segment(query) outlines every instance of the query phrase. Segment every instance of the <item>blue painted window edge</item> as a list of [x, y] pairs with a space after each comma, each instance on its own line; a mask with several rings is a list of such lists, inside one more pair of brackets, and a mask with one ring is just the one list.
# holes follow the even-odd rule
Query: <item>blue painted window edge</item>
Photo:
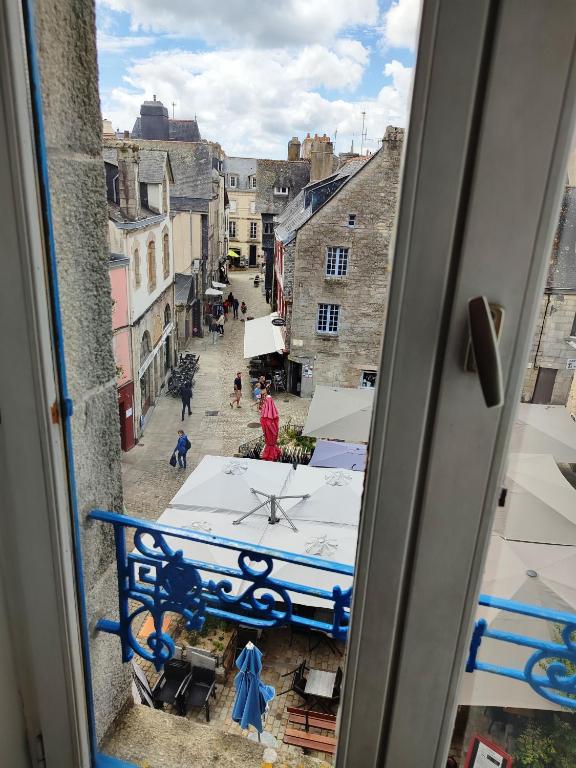
[[136, 764], [131, 763], [97, 752], [95, 758], [95, 768], [139, 768]]

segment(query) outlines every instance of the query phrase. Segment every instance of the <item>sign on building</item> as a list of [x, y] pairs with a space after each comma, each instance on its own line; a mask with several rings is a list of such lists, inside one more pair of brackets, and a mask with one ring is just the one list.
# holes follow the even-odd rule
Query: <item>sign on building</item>
[[576, 359], [568, 359], [566, 363], [566, 369], [571, 370], [576, 370]]
[[477, 734], [473, 736], [470, 742], [466, 757], [465, 768], [511, 768], [512, 764], [512, 757], [498, 746], [487, 739], [483, 736]]

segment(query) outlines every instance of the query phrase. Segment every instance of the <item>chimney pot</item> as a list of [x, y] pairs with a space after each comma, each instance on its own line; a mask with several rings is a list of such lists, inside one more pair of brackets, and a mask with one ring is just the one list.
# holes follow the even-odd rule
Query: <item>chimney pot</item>
[[124, 139], [129, 139], [130, 137], [130, 132], [128, 130], [124, 130]]
[[117, 152], [118, 165], [120, 209], [122, 216], [128, 221], [137, 221], [140, 217], [140, 194], [138, 168], [139, 157], [137, 148], [133, 145], [128, 144], [118, 147]]

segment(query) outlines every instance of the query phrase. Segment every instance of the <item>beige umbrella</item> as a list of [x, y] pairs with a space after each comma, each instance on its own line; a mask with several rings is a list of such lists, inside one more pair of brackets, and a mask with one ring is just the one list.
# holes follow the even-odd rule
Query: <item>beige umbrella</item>
[[551, 455], [537, 454], [511, 454], [509, 458], [506, 486], [508, 490], [505, 506], [497, 510], [494, 526], [495, 531], [508, 539], [549, 544], [576, 545], [576, 489], [565, 479]]
[[572, 419], [567, 409], [563, 406], [536, 405], [523, 403], [519, 405], [512, 433], [510, 450], [513, 452], [551, 454], [557, 462], [576, 463], [576, 424]]
[[352, 388], [330, 387], [318, 385], [315, 389], [303, 432], [307, 436], [359, 443], [368, 442], [370, 429], [374, 394], [374, 390], [367, 388]]
[[[569, 547], [505, 541], [500, 536], [492, 534], [481, 591], [488, 595], [570, 614], [576, 614], [576, 549]], [[560, 710], [559, 706], [536, 693], [528, 683], [482, 671], [465, 673], [459, 693], [459, 705], [502, 706], [519, 708]], [[551, 622], [502, 610], [479, 606], [476, 619], [485, 618], [490, 629], [524, 636], [547, 642], [561, 643], [558, 630]], [[536, 649], [483, 637], [478, 654], [478, 660], [488, 664], [522, 670]], [[543, 676], [544, 670], [536, 666], [535, 673]]]

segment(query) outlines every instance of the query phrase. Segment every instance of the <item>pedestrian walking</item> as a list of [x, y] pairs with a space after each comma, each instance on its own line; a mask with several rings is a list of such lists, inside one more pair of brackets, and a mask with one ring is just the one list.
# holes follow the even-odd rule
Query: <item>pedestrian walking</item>
[[184, 416], [186, 408], [188, 409], [188, 415], [191, 416], [191, 407], [190, 407], [192, 396], [192, 388], [190, 382], [185, 382], [180, 391], [180, 395], [182, 404], [182, 409], [181, 420], [184, 421]]
[[232, 307], [234, 302], [234, 296], [231, 290], [227, 298], [228, 303], [230, 307]]
[[229, 311], [230, 307], [228, 300], [225, 300], [223, 306], [223, 310], [224, 320], [226, 323], [227, 319], [228, 311]]
[[247, 307], [245, 301], [242, 301], [241, 306], [240, 304], [240, 309], [243, 316], [243, 321], [245, 318], [245, 316], [247, 311]]
[[242, 389], [241, 372], [237, 372], [236, 377], [234, 380], [234, 388], [232, 398], [230, 403], [230, 407], [232, 408], [235, 400], [237, 408], [240, 408], [240, 401], [242, 394]]
[[234, 319], [238, 319], [238, 315], [239, 303], [238, 299], [234, 296], [233, 303], [233, 317]]
[[224, 330], [225, 316], [223, 312], [219, 317], [216, 322], [220, 333], [222, 335], [224, 335]]
[[174, 452], [177, 456], [178, 466], [181, 468], [186, 469], [186, 455], [188, 451], [191, 447], [191, 444], [187, 436], [181, 428], [178, 432], [178, 440]]

